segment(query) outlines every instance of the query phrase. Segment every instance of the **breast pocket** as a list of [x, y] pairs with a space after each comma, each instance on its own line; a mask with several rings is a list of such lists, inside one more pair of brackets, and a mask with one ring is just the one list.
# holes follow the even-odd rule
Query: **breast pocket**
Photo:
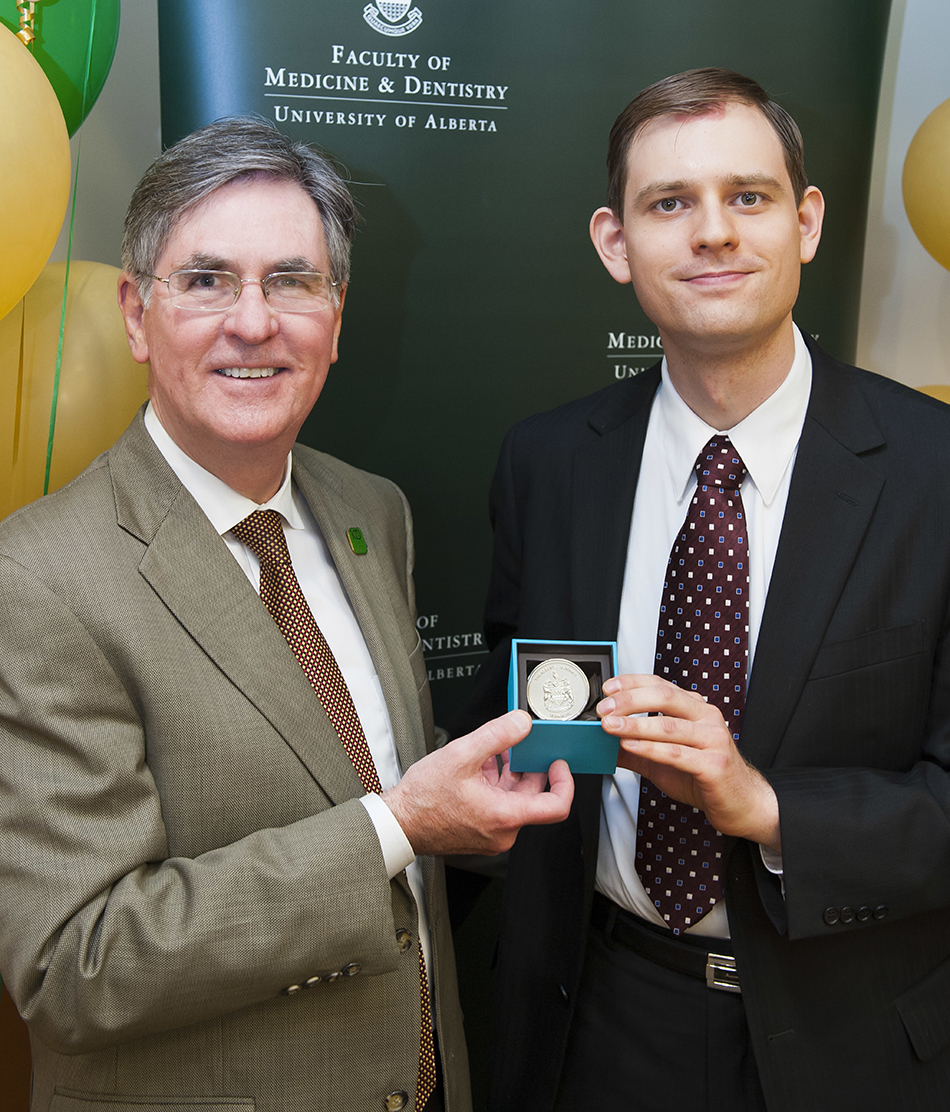
[[869, 632], [854, 638], [827, 643], [820, 649], [809, 679], [820, 679], [879, 665], [927, 651], [926, 624], [922, 618], [903, 625]]
[[858, 637], [826, 643], [820, 650], [798, 704], [789, 734], [796, 739], [796, 762], [820, 765], [829, 763], [904, 770], [919, 758], [930, 693], [932, 665], [932, 650], [923, 619], [895, 627], [871, 631]]

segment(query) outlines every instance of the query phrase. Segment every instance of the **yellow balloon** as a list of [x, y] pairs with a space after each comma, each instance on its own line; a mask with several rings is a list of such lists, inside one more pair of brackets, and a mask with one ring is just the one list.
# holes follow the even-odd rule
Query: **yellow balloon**
[[0, 204], [0, 319], [20, 300], [42, 270], [58, 237], [68, 201], [70, 169], [69, 141], [63, 113], [50, 82], [23, 43], [4, 26], [0, 25]]
[[912, 140], [905, 160], [903, 174], [903, 198], [906, 212], [915, 233], [923, 246], [942, 266], [950, 269], [950, 99], [938, 106], [923, 122]]
[[[134, 361], [128, 347], [123, 320], [116, 301], [117, 268], [96, 262], [74, 261], [70, 268], [63, 352], [50, 476], [51, 492], [70, 480], [117, 439], [147, 396], [147, 368]], [[43, 490], [65, 271], [64, 262], [47, 266], [22, 301], [0, 321], [0, 517], [41, 496]]]
[[944, 384], [934, 384], [932, 385], [926, 385], [917, 387], [918, 390], [936, 399], [950, 404], [950, 385]]

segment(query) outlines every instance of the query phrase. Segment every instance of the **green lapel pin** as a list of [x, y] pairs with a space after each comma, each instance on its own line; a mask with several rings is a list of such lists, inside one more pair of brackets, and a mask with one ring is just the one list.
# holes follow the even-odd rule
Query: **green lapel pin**
[[361, 529], [357, 527], [351, 527], [347, 529], [347, 535], [350, 546], [354, 554], [359, 555], [364, 555], [368, 551], [365, 539]]

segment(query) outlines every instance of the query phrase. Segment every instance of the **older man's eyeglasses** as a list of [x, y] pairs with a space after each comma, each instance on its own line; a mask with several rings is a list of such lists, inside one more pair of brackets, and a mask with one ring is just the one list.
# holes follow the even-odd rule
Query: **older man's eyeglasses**
[[267, 303], [275, 311], [299, 313], [316, 312], [330, 307], [334, 300], [333, 290], [338, 284], [327, 275], [315, 272], [276, 272], [259, 279], [243, 279], [233, 272], [210, 270], [177, 270], [164, 279], [154, 275], [147, 276], [168, 286], [172, 305], [180, 309], [213, 312], [228, 311], [237, 301], [245, 284], [260, 284]]

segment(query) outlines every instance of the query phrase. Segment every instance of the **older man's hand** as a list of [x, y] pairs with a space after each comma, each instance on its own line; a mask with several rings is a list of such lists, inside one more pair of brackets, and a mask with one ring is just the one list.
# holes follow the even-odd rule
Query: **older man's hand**
[[411, 766], [396, 786], [381, 795], [403, 829], [416, 854], [496, 854], [509, 849], [522, 826], [560, 822], [568, 816], [573, 796], [573, 779], [565, 760], [555, 761], [547, 773], [513, 773], [508, 764], [508, 749], [529, 734], [531, 718], [521, 710], [513, 711], [442, 747]]

